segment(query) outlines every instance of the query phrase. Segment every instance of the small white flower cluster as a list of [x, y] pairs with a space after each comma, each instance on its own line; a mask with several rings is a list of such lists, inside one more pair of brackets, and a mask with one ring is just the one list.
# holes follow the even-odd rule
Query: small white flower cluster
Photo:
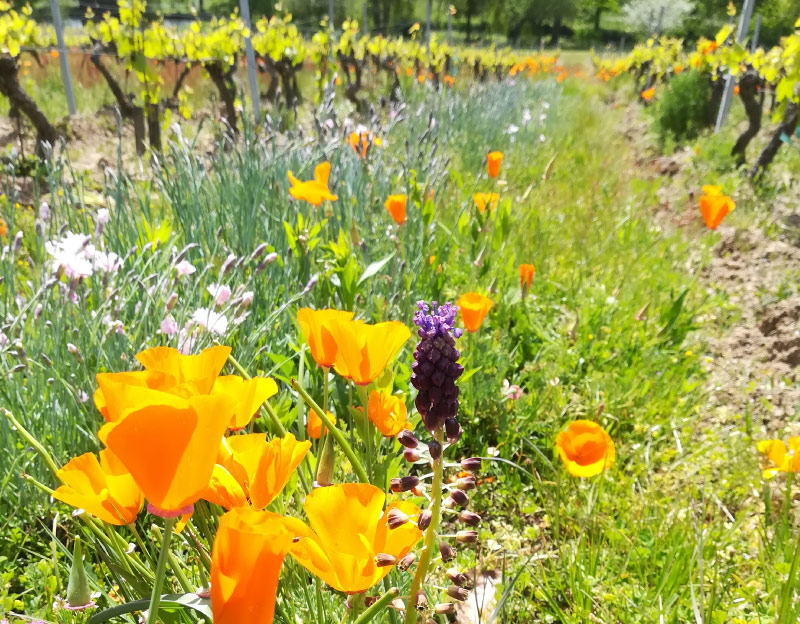
[[97, 271], [107, 274], [117, 272], [121, 265], [121, 259], [116, 253], [104, 251], [91, 244], [88, 236], [67, 231], [61, 239], [45, 242], [45, 250], [51, 257], [51, 267], [57, 272], [62, 270], [68, 279], [77, 279], [89, 277]]

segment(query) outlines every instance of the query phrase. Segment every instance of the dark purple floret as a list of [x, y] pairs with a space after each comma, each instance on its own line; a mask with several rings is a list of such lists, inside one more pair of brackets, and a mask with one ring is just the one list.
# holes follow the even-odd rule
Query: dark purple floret
[[419, 327], [418, 333], [420, 340], [414, 353], [415, 362], [412, 367], [411, 383], [419, 392], [415, 404], [427, 428], [431, 433], [447, 419], [455, 419], [458, 408], [458, 389], [455, 382], [463, 372], [463, 368], [457, 361], [461, 354], [455, 347], [455, 340], [461, 336], [462, 331], [454, 326], [458, 307], [449, 303], [439, 305], [435, 302], [427, 303], [420, 300], [414, 319], [415, 324]]

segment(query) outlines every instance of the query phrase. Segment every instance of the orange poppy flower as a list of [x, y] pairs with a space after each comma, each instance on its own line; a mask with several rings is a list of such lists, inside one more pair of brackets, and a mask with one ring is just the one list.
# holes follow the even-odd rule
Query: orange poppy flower
[[720, 187], [716, 186], [707, 185], [702, 187], [704, 194], [699, 199], [699, 203], [703, 219], [708, 228], [715, 230], [719, 225], [727, 214], [735, 209], [735, 202], [729, 197], [721, 193]]
[[411, 67], [407, 67], [409, 68], [406, 68], [405, 72], [408, 77], [411, 77], [413, 74], [413, 70]]
[[[321, 438], [323, 425], [322, 421], [318, 415], [314, 410], [310, 410], [308, 415], [307, 426], [307, 433], [310, 439], [317, 439]], [[335, 426], [336, 423], [336, 419], [333, 413], [327, 410], [327, 416]], [[326, 432], [327, 434], [327, 427]]]
[[377, 391], [372, 391], [369, 396], [367, 412], [369, 418], [381, 433], [384, 437], [394, 437], [406, 428], [407, 416], [407, 409], [404, 401], [399, 397], [389, 394]]
[[788, 438], [788, 443], [778, 439], [758, 441], [757, 450], [764, 455], [773, 465], [766, 468], [763, 473], [764, 479], [770, 479], [780, 472], [787, 473], [795, 473], [800, 471], [800, 436]]
[[488, 175], [492, 178], [497, 178], [499, 174], [502, 161], [504, 156], [502, 152], [497, 151], [493, 151], [488, 153], [487, 161]]
[[100, 462], [93, 453], [87, 453], [72, 459], [58, 471], [57, 476], [63, 484], [54, 491], [53, 497], [76, 508], [83, 509], [104, 522], [114, 525], [132, 524], [141, 509], [143, 502], [143, 493], [130, 474], [110, 450], [104, 449], [99, 452]]
[[707, 55], [713, 52], [717, 49], [718, 45], [716, 41], [710, 41], [704, 46], [703, 51], [703, 55]]
[[271, 512], [242, 508], [232, 510], [223, 515], [220, 519], [213, 546], [210, 578], [211, 582], [211, 607], [215, 624], [269, 624], [273, 622], [275, 602], [281, 566], [292, 545], [292, 536], [286, 528], [283, 518]]
[[314, 310], [307, 308], [301, 308], [297, 314], [297, 320], [311, 351], [312, 356], [317, 364], [322, 367], [331, 368], [335, 362], [338, 352], [338, 348], [331, 329], [334, 324], [339, 321], [348, 321], [352, 319], [354, 313], [332, 309]]
[[683, 70], [683, 66], [681, 65], [675, 65], [673, 68], [673, 72], [675, 75], [679, 75]]
[[392, 566], [377, 566], [375, 562], [376, 555], [388, 555], [400, 561], [421, 538], [422, 533], [414, 523], [408, 522], [397, 528], [389, 529], [387, 524], [389, 512], [396, 509], [413, 518], [421, 513], [419, 507], [409, 502], [393, 502], [382, 513], [385, 497], [383, 490], [369, 484], [349, 483], [314, 489], [305, 499], [304, 507], [310, 526], [295, 518], [285, 518], [287, 529], [297, 540], [289, 551], [297, 562], [336, 590], [352, 594], [361, 593], [372, 587], [387, 575]]
[[301, 181], [294, 177], [291, 171], [288, 172], [288, 177], [291, 184], [289, 192], [292, 197], [299, 200], [304, 200], [316, 207], [318, 207], [325, 200], [334, 201], [339, 198], [330, 191], [328, 184], [331, 166], [329, 162], [325, 161], [316, 166], [314, 174], [314, 179], [309, 181]]
[[566, 78], [568, 74], [567, 73], [566, 71], [563, 71], [558, 74], [556, 79], [558, 84], [563, 83], [563, 82]]
[[733, 92], [734, 95], [737, 96], [740, 94], [740, 87], [739, 85], [735, 85]]
[[50, 50], [50, 54], [53, 59], [58, 58], [59, 54], [58, 50], [52, 49], [54, 50]]
[[454, 76], [450, 75], [445, 75], [443, 79], [444, 84], [449, 87], [453, 87], [455, 83], [455, 79]]
[[477, 193], [473, 196], [473, 200], [480, 213], [483, 214], [488, 207], [490, 211], [495, 209], [499, 200], [499, 195], [496, 193]]
[[4, 238], [7, 236], [8, 232], [8, 227], [4, 219], [0, 218], [0, 237]]
[[119, 459], [142, 490], [150, 505], [149, 510], [164, 516], [176, 516], [188, 513], [210, 481], [221, 439], [230, 422], [234, 407], [225, 395], [200, 396], [184, 399], [165, 393], [159, 393], [161, 401], [152, 396], [147, 405], [138, 405], [122, 413], [119, 421], [106, 423], [99, 431], [98, 437]]
[[651, 88], [645, 90], [641, 92], [641, 98], [647, 102], [650, 102], [653, 98], [655, 94], [655, 87], [651, 87]]
[[615, 460], [615, 447], [613, 441], [605, 430], [601, 426], [594, 422], [586, 420], [578, 420], [569, 424], [568, 428], [558, 434], [556, 441], [556, 448], [563, 463], [570, 474], [577, 477], [591, 477], [597, 475], [610, 468]]
[[374, 145], [379, 146], [382, 144], [382, 140], [374, 135], [374, 133], [363, 128], [362, 130], [353, 132], [348, 137], [347, 142], [358, 156], [363, 159], [366, 159], [370, 149]]
[[263, 509], [279, 495], [305, 456], [311, 445], [310, 441], [298, 442], [292, 434], [266, 442], [266, 434], [232, 435], [224, 439], [219, 447], [217, 458], [210, 480], [200, 498], [229, 509], [249, 505], [256, 509]]
[[520, 283], [521, 287], [526, 288], [530, 288], [535, 272], [535, 266], [532, 264], [526, 264], [524, 263], [519, 265], [520, 279]]
[[136, 359], [141, 363], [145, 370], [162, 372], [170, 375], [175, 378], [177, 385], [198, 381], [198, 392], [202, 394], [209, 394], [231, 351], [231, 347], [223, 346], [215, 346], [206, 349], [196, 355], [185, 355], [176, 349], [169, 347], [156, 347], [145, 350], [136, 355]]
[[385, 202], [384, 206], [398, 225], [405, 224], [406, 218], [407, 196], [404, 194], [399, 194], [397, 195], [389, 195]]
[[459, 297], [457, 303], [464, 325], [468, 331], [475, 332], [480, 328], [487, 313], [493, 307], [494, 302], [486, 296], [474, 292], [470, 292]]
[[217, 377], [210, 395], [223, 395], [235, 402], [234, 412], [229, 425], [230, 429], [237, 430], [247, 426], [264, 402], [271, 397], [277, 395], [278, 387], [275, 381], [270, 378], [252, 378], [248, 380], [235, 375]]
[[350, 379], [358, 385], [367, 385], [376, 380], [410, 337], [410, 331], [403, 323], [396, 321], [384, 322], [373, 325], [358, 321], [336, 321], [330, 328], [339, 351], [333, 368], [340, 375]]

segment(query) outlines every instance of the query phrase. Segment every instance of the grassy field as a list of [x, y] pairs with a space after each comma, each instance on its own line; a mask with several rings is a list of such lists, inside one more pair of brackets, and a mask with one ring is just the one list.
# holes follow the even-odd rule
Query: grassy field
[[[95, 433], [102, 420], [91, 400], [97, 372], [132, 370], [136, 352], [154, 345], [184, 346], [196, 352], [216, 342], [229, 345], [245, 371], [274, 377], [281, 391], [270, 402], [282, 426], [303, 440], [308, 409], [290, 384], [296, 378], [321, 402], [324, 377], [311, 358], [295, 320], [299, 307], [346, 309], [371, 322], [398, 320], [411, 327], [417, 300], [453, 301], [474, 290], [495, 301], [480, 330], [461, 337], [460, 420], [465, 432], [453, 455], [486, 458], [471, 508], [483, 516], [477, 545], [458, 549], [458, 566], [499, 582], [493, 605], [471, 605], [474, 622], [792, 622], [797, 620], [797, 534], [790, 480], [763, 481], [755, 444], [796, 418], [791, 412], [771, 421], [763, 399], [747, 413], [719, 398], [716, 346], [743, 318], [742, 302], [707, 271], [720, 262], [720, 234], [704, 228], [688, 191], [717, 182], [736, 194], [738, 207], [726, 223], [776, 240], [782, 229], [765, 211], [797, 190], [781, 177], [799, 157], [787, 149], [761, 188], [749, 189], [722, 155], [733, 135], [699, 138], [675, 177], [663, 175], [644, 112], [601, 83], [547, 78], [409, 92], [402, 109], [370, 119], [368, 126], [383, 142], [361, 160], [342, 139], [353, 124], [341, 110], [320, 111], [320, 126], [256, 135], [247, 127], [239, 144], [217, 149], [210, 160], [177, 134], [150, 171], [134, 177], [112, 166], [99, 179], [56, 160], [33, 187], [7, 176], [0, 216], [9, 225], [1, 265], [0, 401], [61, 466], [76, 454], [101, 448]], [[53, 606], [67, 583], [72, 535], [96, 535], [34, 484], [58, 485], [33, 446], [4, 419], [0, 423], [0, 512], [1, 614], [61, 622], [80, 621]], [[556, 435], [577, 418], [601, 423], [617, 445], [614, 467], [590, 480], [567, 474], [554, 450]], [[287, 559], [275, 621], [341, 621], [342, 595], [312, 584], [306, 570]], [[88, 235], [93, 246], [118, 255], [120, 268], [77, 280], [54, 274], [49, 245], [68, 231]], [[101, 608], [143, 594], [131, 577], [104, 559], [102, 540], [88, 552], [90, 585]], [[287, 171], [305, 181], [323, 159], [331, 162], [331, 189], [339, 198], [318, 208], [289, 199]], [[415, 426], [410, 343], [378, 385], [397, 389]], [[336, 377], [329, 403], [353, 445], [360, 449], [352, 388]], [[309, 461], [271, 508], [297, 516], [304, 483], [315, 478]], [[186, 536], [174, 546], [191, 588], [205, 578]], [[797, 296], [796, 265], [781, 282], [763, 284], [762, 300], [781, 301]], [[385, 477], [406, 474], [395, 441], [378, 439]], [[382, 206], [389, 193], [408, 194], [408, 221], [398, 227]], [[505, 154], [499, 179], [487, 179], [484, 160], [491, 149]], [[475, 192], [498, 192], [497, 209], [479, 212], [472, 201]], [[537, 267], [530, 290], [520, 289], [519, 264]], [[216, 307], [212, 290], [221, 283], [232, 288], [231, 300]], [[186, 590], [180, 573], [168, 573], [166, 592]], [[394, 570], [388, 578], [407, 594], [410, 576]], [[353, 480], [348, 458], [336, 456], [344, 481]], [[261, 416], [253, 428], [275, 434], [276, 424]], [[196, 270], [184, 276], [175, 268], [185, 260]], [[454, 533], [458, 524], [446, 519], [442, 533]], [[138, 520], [146, 537], [153, 517]], [[186, 612], [167, 621], [194, 621]]]

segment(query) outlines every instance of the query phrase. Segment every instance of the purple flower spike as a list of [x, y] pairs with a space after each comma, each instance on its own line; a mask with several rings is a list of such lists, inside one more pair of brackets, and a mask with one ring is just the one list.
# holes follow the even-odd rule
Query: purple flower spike
[[433, 432], [449, 418], [455, 419], [459, 405], [456, 381], [463, 372], [463, 368], [458, 362], [461, 353], [455, 348], [455, 340], [461, 336], [462, 331], [454, 326], [458, 307], [448, 302], [440, 306], [435, 302], [418, 301], [414, 321], [419, 328], [418, 333], [420, 340], [414, 353], [415, 362], [412, 367], [411, 383], [419, 391], [415, 404], [429, 432]]

